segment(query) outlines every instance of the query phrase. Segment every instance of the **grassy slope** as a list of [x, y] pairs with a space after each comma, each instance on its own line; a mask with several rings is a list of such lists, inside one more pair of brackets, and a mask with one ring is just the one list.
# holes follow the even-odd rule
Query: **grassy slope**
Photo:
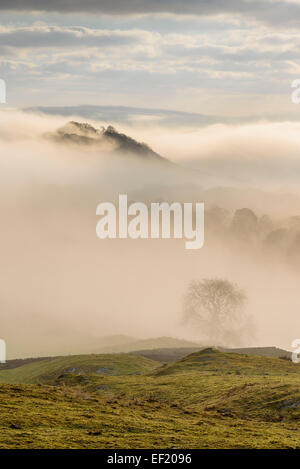
[[[88, 371], [83, 376], [76, 373], [65, 373], [55, 380], [56, 387], [42, 384], [13, 385], [5, 384], [0, 385], [0, 448], [20, 447], [61, 448], [173, 448], [300, 448], [300, 366], [282, 359], [227, 354], [210, 350], [205, 350], [184, 358], [175, 363], [157, 369], [152, 361], [144, 375], [122, 374], [98, 374]], [[122, 355], [126, 361], [131, 355]], [[46, 376], [53, 378], [52, 370]]]
[[201, 350], [205, 347], [196, 347], [163, 348], [151, 349], [145, 349], [129, 352], [129, 353], [141, 356], [157, 361], [161, 363], [170, 363], [182, 358], [187, 355]]
[[244, 375], [250, 375], [254, 374], [260, 376], [264, 376], [272, 374], [285, 374], [289, 372], [300, 374], [300, 368], [295, 366], [290, 360], [284, 360], [276, 358], [259, 356], [249, 356], [245, 354], [224, 353], [214, 349], [208, 348], [201, 351], [190, 354], [174, 362], [159, 368], [155, 373], [161, 375], [180, 373], [186, 373], [191, 371], [214, 372], [221, 374], [225, 373], [230, 374], [239, 374], [240, 372]]
[[[178, 360], [189, 354], [202, 350], [207, 347], [202, 347], [199, 345], [196, 347], [181, 347], [171, 348], [167, 347], [152, 349], [147, 349], [137, 350], [129, 353], [131, 353], [142, 356], [163, 363], [169, 363], [173, 361]], [[234, 349], [218, 348], [219, 351], [226, 353], [232, 353], [248, 355], [271, 357], [275, 358], [284, 357], [291, 357], [291, 352], [286, 351], [275, 347], [259, 347], [257, 348], [246, 348]]]
[[62, 374], [67, 373], [78, 375], [83, 375], [92, 372], [100, 374], [109, 374], [113, 375], [138, 373], [150, 371], [160, 364], [152, 360], [146, 358], [133, 355], [121, 354], [104, 354], [102, 355], [82, 355], [66, 356], [51, 358], [41, 361], [30, 363], [14, 369], [0, 371], [0, 382], [5, 383], [26, 383], [30, 384], [39, 383], [50, 383]]

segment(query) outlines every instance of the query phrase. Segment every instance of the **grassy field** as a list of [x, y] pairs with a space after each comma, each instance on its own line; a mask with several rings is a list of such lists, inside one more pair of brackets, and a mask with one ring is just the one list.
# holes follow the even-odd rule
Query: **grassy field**
[[0, 370], [0, 448], [300, 448], [300, 367], [287, 360], [227, 353], [206, 349], [183, 358], [167, 365], [129, 354], [60, 357], [29, 364], [10, 370]]

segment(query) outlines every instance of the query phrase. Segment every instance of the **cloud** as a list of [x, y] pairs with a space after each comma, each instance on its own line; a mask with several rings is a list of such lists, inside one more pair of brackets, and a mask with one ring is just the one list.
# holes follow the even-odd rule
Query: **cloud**
[[8, 28], [4, 27], [0, 27], [0, 39], [2, 47], [30, 48], [57, 47], [61, 47], [65, 48], [72, 47], [105, 47], [126, 46], [141, 40], [147, 36], [147, 32], [143, 33], [139, 33], [134, 31], [121, 31], [99, 30], [91, 29], [83, 27], [65, 27], [41, 25], [35, 25], [27, 27], [12, 27]]
[[[56, 17], [48, 14], [42, 16], [43, 22], [35, 22], [37, 15], [25, 14], [21, 24], [15, 12], [4, 16], [9, 19], [0, 28], [0, 75], [8, 84], [9, 105], [20, 107], [42, 104], [60, 104], [62, 99], [64, 104], [110, 104], [147, 107], [159, 105], [164, 108], [189, 110], [208, 115], [231, 113], [238, 106], [248, 112], [256, 101], [260, 107], [249, 112], [257, 115], [263, 106], [267, 112], [287, 112], [290, 100], [290, 83], [299, 76], [300, 32], [289, 28], [270, 28], [251, 22], [237, 20], [235, 15], [206, 18], [194, 15], [184, 19], [174, 16], [124, 18], [101, 15], [101, 22], [97, 23], [86, 15], [65, 16], [61, 14]], [[187, 2], [187, 10], [193, 5], [197, 12], [200, 2]], [[119, 8], [125, 10], [130, 2], [122, 2]], [[99, 1], [100, 7], [108, 8], [108, 4]], [[167, 2], [155, 3], [157, 9]], [[223, 2], [223, 12], [228, 8], [227, 2]], [[206, 3], [202, 2], [206, 10], [212, 7]], [[226, 22], [226, 32], [221, 28]], [[217, 2], [212, 2], [216, 11]], [[87, 13], [91, 4], [87, 3]], [[289, 111], [296, 113], [296, 108]]]
[[89, 13], [95, 13], [97, 12], [112, 15], [125, 15], [148, 14], [166, 13], [178, 15], [189, 15], [210, 16], [226, 14], [230, 15], [235, 14], [260, 20], [268, 23], [279, 24], [288, 23], [295, 26], [299, 25], [300, 11], [300, 4], [294, 1], [276, 0], [228, 0], [225, 2], [222, 0], [188, 0], [184, 2], [181, 0], [166, 0], [162, 1], [156, 0], [101, 0], [101, 2], [94, 0], [87, 0], [83, 2], [80, 0], [74, 0], [71, 2], [67, 0], [53, 0], [52, 2], [40, 1], [38, 3], [34, 0], [2, 0], [0, 6], [0, 10], [15, 10], [72, 13], [80, 12]]
[[133, 90], [137, 95], [139, 87], [143, 88], [143, 92], [155, 86], [158, 93], [161, 88], [174, 92], [178, 89], [219, 87], [221, 81], [223, 87], [229, 89], [234, 87], [236, 92], [247, 91], [253, 87], [258, 92], [265, 91], [266, 86], [270, 87], [271, 81], [273, 93], [279, 87], [287, 93], [286, 85], [282, 82], [283, 76], [292, 75], [291, 81], [296, 73], [295, 65], [300, 57], [300, 37], [298, 33], [291, 34], [271, 33], [251, 28], [244, 30], [233, 30], [224, 37], [217, 34], [201, 34], [197, 33], [173, 34], [137, 29], [117, 30], [88, 28], [81, 26], [51, 26], [44, 24], [34, 24], [22, 27], [18, 26], [0, 27], [0, 44], [4, 53], [0, 59], [0, 73], [13, 85], [22, 73], [22, 83], [26, 85], [26, 80], [33, 84], [36, 78], [57, 79], [62, 83], [68, 80], [86, 83], [90, 81], [89, 90], [99, 82], [106, 87], [106, 83], [116, 91], [121, 82], [123, 91], [127, 93]]
[[[234, 38], [229, 37], [221, 42], [212, 36], [201, 34], [163, 34], [141, 30], [122, 30], [95, 29], [79, 26], [70, 27], [38, 25], [23, 27], [0, 27], [0, 40], [3, 50], [8, 47], [21, 49], [26, 48], [58, 48], [64, 50], [76, 47], [87, 48], [98, 48], [97, 53], [104, 53], [105, 49], [109, 49], [110, 54], [113, 47], [119, 52], [120, 48], [128, 47], [127, 56], [132, 56], [137, 60], [177, 58], [180, 67], [180, 60], [187, 64], [191, 67], [195, 63], [195, 59], [199, 59], [203, 62], [226, 61], [257, 61], [269, 59], [276, 60], [287, 60], [299, 58], [300, 52], [300, 39], [298, 35], [290, 37], [273, 34], [268, 36], [264, 33], [260, 35], [256, 30], [254, 37], [253, 31], [249, 31], [249, 38], [246, 42], [242, 37], [242, 33]], [[76, 51], [76, 55], [72, 53], [73, 57], [83, 58], [84, 53]], [[239, 39], [238, 46], [235, 40]], [[88, 56], [88, 50], [84, 55]]]

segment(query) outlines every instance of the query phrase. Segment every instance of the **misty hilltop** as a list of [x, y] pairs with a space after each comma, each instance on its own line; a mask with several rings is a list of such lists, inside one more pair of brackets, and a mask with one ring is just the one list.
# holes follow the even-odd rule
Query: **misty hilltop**
[[111, 125], [97, 129], [88, 123], [82, 123], [74, 121], [70, 121], [65, 125], [54, 132], [46, 135], [49, 138], [61, 143], [68, 143], [80, 145], [89, 145], [98, 146], [102, 149], [112, 149], [114, 153], [122, 155], [132, 155], [140, 157], [146, 160], [172, 164], [168, 160], [152, 150], [146, 143], [139, 142], [127, 135], [119, 132]]

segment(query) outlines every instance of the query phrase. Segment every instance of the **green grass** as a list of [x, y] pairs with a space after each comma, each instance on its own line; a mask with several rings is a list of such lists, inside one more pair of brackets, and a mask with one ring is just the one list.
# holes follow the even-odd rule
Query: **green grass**
[[277, 374], [296, 373], [300, 375], [300, 367], [296, 367], [292, 361], [269, 357], [257, 356], [251, 356], [240, 354], [219, 352], [218, 350], [209, 348], [201, 351], [190, 354], [172, 363], [158, 369], [155, 374], [162, 375], [193, 371], [194, 372], [215, 372], [219, 374], [226, 374], [242, 372], [243, 375], [262, 375]]
[[[204, 350], [162, 367], [158, 367], [156, 362], [125, 354], [105, 356], [92, 356], [62, 357], [1, 372], [0, 377], [2, 382], [8, 379], [20, 380], [20, 384], [0, 384], [0, 448], [237, 448], [300, 448], [300, 366], [286, 360], [224, 353], [212, 350]], [[118, 373], [95, 373], [97, 368], [110, 366]], [[80, 372], [69, 372], [70, 367], [81, 368]], [[23, 384], [30, 381], [40, 384]]]
[[[197, 347], [193, 346], [174, 347], [170, 347], [166, 346], [157, 348], [149, 349], [141, 349], [131, 352], [131, 353], [149, 358], [153, 360], [158, 361], [162, 363], [169, 363], [180, 359], [189, 354], [195, 353], [207, 348], [199, 345]], [[218, 350], [225, 353], [231, 353], [247, 355], [252, 356], [261, 356], [277, 358], [284, 357], [291, 358], [291, 352], [281, 349], [274, 347], [258, 347], [234, 349], [228, 349], [219, 347]]]
[[39, 383], [50, 383], [57, 379], [61, 374], [73, 374], [81, 376], [90, 373], [118, 375], [139, 373], [151, 371], [160, 364], [147, 358], [132, 355], [122, 354], [104, 354], [102, 355], [79, 355], [57, 357], [27, 364], [13, 369], [0, 371], [0, 383], [26, 383], [30, 384]]

